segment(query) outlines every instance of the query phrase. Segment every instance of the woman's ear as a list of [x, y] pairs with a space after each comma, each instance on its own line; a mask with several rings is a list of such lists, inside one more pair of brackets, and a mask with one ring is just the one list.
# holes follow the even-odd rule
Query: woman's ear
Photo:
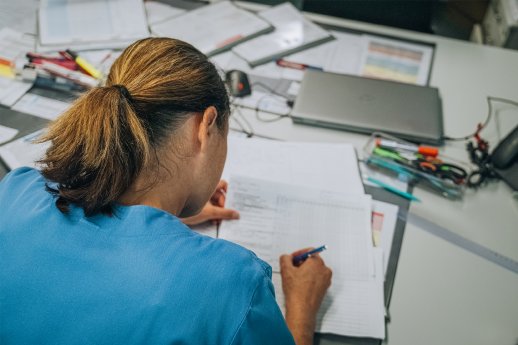
[[214, 106], [210, 106], [206, 108], [202, 115], [201, 121], [199, 126], [198, 139], [200, 142], [203, 149], [204, 144], [206, 144], [209, 138], [214, 132], [217, 128], [217, 117], [218, 115], [217, 110]]

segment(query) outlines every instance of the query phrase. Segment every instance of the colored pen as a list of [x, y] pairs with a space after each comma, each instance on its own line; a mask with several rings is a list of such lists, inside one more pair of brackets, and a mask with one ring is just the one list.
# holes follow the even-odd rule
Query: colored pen
[[414, 153], [420, 153], [424, 155], [429, 156], [436, 157], [439, 153], [437, 148], [428, 146], [420, 146], [412, 144], [400, 143], [390, 140], [378, 138], [376, 141], [376, 146], [383, 148], [395, 150], [399, 150], [406, 151]]
[[321, 252], [327, 249], [327, 245], [324, 245], [322, 246], [307, 252], [299, 255], [293, 258], [293, 264], [298, 266], [299, 265], [305, 261], [307, 259], [313, 255]]
[[102, 73], [99, 71], [91, 64], [83, 58], [81, 57], [76, 53], [68, 49], [64, 52], [60, 52], [60, 54], [74, 61], [85, 71], [90, 75], [95, 78], [98, 79], [102, 79]]
[[409, 200], [414, 201], [420, 202], [420, 199], [419, 199], [411, 194], [400, 190], [392, 186], [374, 178], [368, 176], [367, 180], [382, 187], [387, 190]]
[[276, 64], [281, 67], [283, 67], [295, 69], [300, 70], [311, 69], [323, 71], [323, 68], [315, 66], [293, 62], [287, 61], [283, 59], [278, 59], [277, 61], [276, 59]]
[[40, 64], [34, 65], [38, 68], [41, 68], [46, 71], [52, 74], [72, 81], [78, 84], [88, 87], [94, 87], [98, 85], [100, 81], [78, 71], [73, 71], [56, 64], [44, 60]]

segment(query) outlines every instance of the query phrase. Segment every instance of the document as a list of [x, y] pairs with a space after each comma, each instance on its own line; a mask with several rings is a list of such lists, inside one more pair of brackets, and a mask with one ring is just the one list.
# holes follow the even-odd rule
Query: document
[[54, 120], [66, 110], [70, 105], [69, 103], [29, 93], [22, 97], [12, 108], [14, 110], [26, 113], [35, 116], [43, 118], [50, 120]]
[[167, 20], [163, 21], [152, 26], [153, 33], [160, 36], [173, 37], [188, 42], [207, 55], [214, 55], [228, 49], [239, 43], [264, 33], [271, 31], [273, 28], [268, 22], [257, 16], [245, 10], [239, 8], [229, 1], [223, 1], [217, 3], [205, 6]]
[[0, 125], [0, 144], [4, 143], [11, 140], [12, 139], [18, 134], [18, 131], [19, 130], [8, 127]]
[[25, 166], [36, 168], [38, 168], [36, 161], [42, 158], [50, 144], [50, 143], [37, 144], [33, 142], [43, 134], [44, 130], [40, 130], [11, 142], [0, 147], [0, 157], [11, 170], [14, 169]]
[[222, 177], [228, 180], [233, 175], [238, 175], [301, 186], [310, 186], [317, 189], [332, 190], [339, 193], [357, 195], [364, 195], [364, 190], [359, 171], [355, 149], [351, 144], [286, 142], [273, 140], [228, 136], [227, 158]]
[[360, 75], [364, 76], [397, 81], [421, 85], [427, 85], [432, 61], [433, 47], [424, 45], [415, 44], [389, 39], [365, 35], [363, 54], [360, 69]]
[[227, 198], [228, 206], [237, 209], [240, 213], [240, 219], [235, 221], [224, 221], [220, 228], [219, 237], [239, 244], [251, 250], [272, 266], [273, 272], [279, 272], [279, 256], [306, 247], [328, 244], [329, 249], [321, 254], [327, 264], [333, 271], [333, 281], [317, 317], [317, 331], [355, 336], [384, 337], [384, 322], [382, 257], [373, 249], [371, 235], [371, 196], [348, 196], [335, 192], [272, 182], [240, 176], [235, 176], [230, 179]]
[[39, 32], [38, 50], [43, 51], [52, 51], [68, 49], [77, 50], [109, 48], [123, 48], [136, 40], [148, 37], [149, 34], [143, 0], [99, 0], [95, 1], [85, 0], [41, 0], [38, 14]]
[[232, 49], [235, 53], [244, 59], [252, 66], [263, 64], [284, 56], [322, 43], [333, 39], [333, 37], [325, 30], [308, 20], [290, 3], [284, 3], [258, 13], [259, 15], [274, 26], [276, 30], [271, 33], [261, 36], [239, 45]]

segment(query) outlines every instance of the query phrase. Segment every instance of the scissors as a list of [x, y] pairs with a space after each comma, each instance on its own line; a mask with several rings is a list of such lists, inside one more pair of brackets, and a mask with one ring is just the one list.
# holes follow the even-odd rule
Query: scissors
[[410, 162], [419, 170], [431, 174], [440, 178], [450, 180], [456, 184], [463, 184], [468, 175], [467, 171], [458, 165], [447, 163], [438, 158], [429, 156], [425, 156], [421, 154], [416, 154], [416, 159]]

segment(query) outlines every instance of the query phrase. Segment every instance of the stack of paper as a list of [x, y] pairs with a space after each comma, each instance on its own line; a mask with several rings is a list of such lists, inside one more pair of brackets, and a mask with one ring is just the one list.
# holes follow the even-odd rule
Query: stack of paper
[[269, 34], [261, 36], [240, 45], [232, 49], [235, 53], [243, 58], [252, 66], [256, 66], [295, 52], [314, 46], [333, 39], [333, 37], [325, 30], [308, 20], [290, 3], [285, 3], [260, 12], [259, 15], [275, 27], [275, 31]]
[[41, 0], [38, 14], [39, 34], [38, 51], [55, 51], [69, 49], [76, 50], [124, 48], [136, 40], [150, 36], [147, 26], [146, 14], [142, 0], [99, 0], [95, 1], [85, 0]]
[[241, 216], [239, 220], [222, 222], [219, 232], [219, 237], [235, 242], [253, 251], [272, 266], [274, 274], [273, 280], [279, 305], [284, 306], [278, 259], [281, 254], [289, 253], [305, 247], [316, 247], [326, 243], [330, 248], [321, 255], [333, 271], [333, 281], [320, 309], [317, 319], [317, 331], [352, 336], [380, 338], [385, 337], [383, 285], [384, 278], [382, 250], [373, 246], [371, 229], [372, 199], [364, 193], [353, 146], [346, 144], [297, 143], [229, 137], [229, 151], [223, 176], [229, 180], [227, 207], [237, 208]]
[[264, 20], [247, 11], [240, 9], [228, 0], [203, 7], [161, 22], [152, 26], [153, 33], [157, 35], [176, 38], [190, 43], [206, 55], [214, 55], [244, 41], [272, 30], [272, 26]]

